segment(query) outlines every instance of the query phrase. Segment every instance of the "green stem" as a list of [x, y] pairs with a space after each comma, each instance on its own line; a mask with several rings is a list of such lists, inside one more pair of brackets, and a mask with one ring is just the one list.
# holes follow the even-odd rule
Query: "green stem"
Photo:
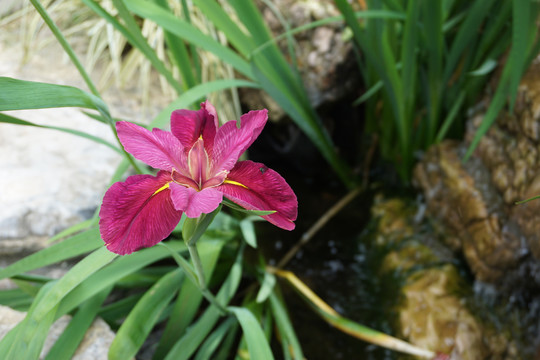
[[[199, 289], [204, 297], [213, 305], [224, 315], [230, 313], [217, 299], [206, 287], [205, 284], [203, 288], [200, 281], [201, 277], [199, 277], [198, 271], [201, 271], [202, 275], [202, 266], [200, 270], [197, 270], [197, 265], [194, 270], [187, 260], [176, 252], [165, 243], [161, 241], [159, 244], [167, 249], [171, 254], [177, 263], [183, 270], [187, 276]], [[203, 281], [204, 283], [204, 276]]]
[[191, 244], [189, 243], [187, 244], [190, 255], [190, 256], [194, 265], [195, 271], [198, 279], [199, 287], [202, 291], [207, 289], [204, 272], [202, 265], [202, 262], [199, 255], [198, 250], [195, 243]]

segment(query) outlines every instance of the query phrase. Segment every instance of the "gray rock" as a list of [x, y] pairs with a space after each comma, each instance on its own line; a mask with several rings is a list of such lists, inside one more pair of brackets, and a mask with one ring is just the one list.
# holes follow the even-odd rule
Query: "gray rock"
[[[50, 236], [89, 217], [98, 206], [121, 156], [110, 148], [87, 139], [54, 130], [0, 123], [0, 255], [2, 248], [15, 248], [10, 242], [31, 238], [38, 239]], [[71, 85], [85, 89], [80, 76], [71, 64], [60, 62], [57, 55], [63, 51], [56, 46], [44, 49], [28, 63], [22, 67], [22, 49], [15, 36], [9, 37], [4, 33], [0, 38], [0, 74], [19, 79]], [[39, 124], [65, 127], [82, 131], [107, 139], [110, 143], [115, 143], [115, 138], [109, 126], [89, 118], [76, 108], [55, 108], [6, 112], [10, 115]], [[28, 243], [32, 251], [36, 249], [36, 241]], [[20, 245], [24, 246], [25, 240]]]

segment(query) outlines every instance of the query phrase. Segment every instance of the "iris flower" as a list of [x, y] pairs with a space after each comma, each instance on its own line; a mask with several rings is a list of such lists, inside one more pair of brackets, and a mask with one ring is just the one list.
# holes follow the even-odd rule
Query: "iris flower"
[[191, 219], [210, 213], [218, 207], [224, 197], [248, 210], [275, 211], [262, 217], [274, 225], [287, 230], [294, 230], [297, 213], [297, 199], [291, 188], [279, 174], [258, 162], [237, 160], [260, 134], [267, 120], [267, 110], [251, 111], [241, 116], [239, 128], [235, 120], [229, 121], [220, 127], [215, 109], [208, 101], [201, 104], [201, 110], [175, 110], [171, 116], [171, 132], [158, 129], [149, 130], [128, 122], [117, 122], [116, 127], [119, 139], [127, 152], [154, 168], [159, 169], [156, 176], [148, 175], [134, 175], [112, 185], [105, 194], [100, 212], [100, 233], [109, 250], [120, 255], [129, 254], [142, 248], [153, 246], [166, 238], [174, 230], [184, 212]]

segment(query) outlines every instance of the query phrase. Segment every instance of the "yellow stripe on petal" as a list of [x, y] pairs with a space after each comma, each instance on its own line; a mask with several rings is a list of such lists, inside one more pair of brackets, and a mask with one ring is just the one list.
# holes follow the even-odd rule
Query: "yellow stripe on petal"
[[154, 192], [152, 196], [154, 196], [160, 192], [169, 188], [170, 181], [169, 183], [168, 181], [166, 184]]
[[248, 187], [238, 182], [232, 180], [226, 179], [225, 179], [223, 183], [226, 184], [228, 184], [240, 186], [246, 189], [248, 189]]

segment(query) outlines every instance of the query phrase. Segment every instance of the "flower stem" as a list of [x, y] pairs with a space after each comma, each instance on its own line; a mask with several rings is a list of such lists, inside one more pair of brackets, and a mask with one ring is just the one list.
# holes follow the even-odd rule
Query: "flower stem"
[[[200, 290], [203, 296], [213, 305], [224, 315], [230, 312], [217, 300], [217, 299], [207, 288], [205, 284], [202, 288], [200, 281], [201, 278], [196, 269], [195, 272], [193, 268], [186, 259], [176, 252], [165, 243], [160, 241], [159, 245], [163, 246], [170, 252], [177, 263], [183, 270], [192, 283], [196, 285]], [[200, 270], [202, 272], [202, 266]], [[204, 280], [204, 274], [203, 276], [203, 282]]]
[[188, 243], [187, 245], [194, 267], [198, 281], [199, 287], [202, 291], [203, 290], [207, 289], [204, 272], [202, 265], [202, 262], [199, 255], [198, 250], [195, 243], [192, 244]]

